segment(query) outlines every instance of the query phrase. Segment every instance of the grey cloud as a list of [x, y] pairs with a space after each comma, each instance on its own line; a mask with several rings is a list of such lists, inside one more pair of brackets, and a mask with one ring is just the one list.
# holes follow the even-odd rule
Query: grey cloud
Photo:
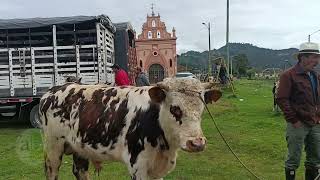
[[[137, 33], [141, 33], [141, 28], [146, 19], [146, 15], [151, 13], [151, 3], [155, 3], [155, 13], [159, 12], [169, 31], [175, 26], [178, 38], [177, 43], [177, 48], [178, 52], [184, 52], [188, 50], [196, 50], [203, 51], [208, 49], [208, 34], [207, 29], [200, 23], [210, 21], [212, 25], [212, 42], [214, 48], [219, 48], [225, 44], [226, 19], [226, 0], [201, 0], [197, 1], [191, 0], [140, 0], [136, 1], [126, 0], [89, 0], [46, 0], [2, 0], [0, 8], [0, 18], [16, 18], [39, 17], [65, 16], [78, 15], [89, 15], [106, 14], [115, 22], [131, 21]], [[292, 0], [270, 0], [266, 1], [248, 0], [230, 0], [230, 42], [246, 42], [263, 47], [275, 49], [295, 47], [300, 43], [307, 40], [308, 34], [320, 29], [319, 14], [320, 0], [308, 0], [304, 1]], [[320, 42], [320, 33], [311, 36], [313, 41]]]

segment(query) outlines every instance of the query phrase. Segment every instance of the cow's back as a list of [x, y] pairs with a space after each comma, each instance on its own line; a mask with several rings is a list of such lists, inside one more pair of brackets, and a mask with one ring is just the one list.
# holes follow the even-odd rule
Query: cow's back
[[112, 158], [120, 160], [124, 148], [125, 140], [125, 135], [127, 132], [135, 113], [139, 109], [145, 109], [149, 98], [146, 88], [128, 87], [112, 87], [96, 85], [81, 85], [72, 83], [50, 89], [43, 97], [40, 102], [40, 117], [42, 121], [45, 136], [51, 139], [59, 139], [69, 146], [74, 151], [85, 156], [90, 156], [90, 158], [102, 160]]

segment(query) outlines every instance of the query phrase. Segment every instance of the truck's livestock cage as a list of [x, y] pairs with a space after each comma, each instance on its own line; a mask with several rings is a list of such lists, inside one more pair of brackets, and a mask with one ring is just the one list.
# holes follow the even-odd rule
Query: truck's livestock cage
[[65, 78], [68, 76], [82, 77], [82, 82], [90, 84], [104, 82], [111, 76], [111, 69], [108, 69], [108, 65], [112, 65], [114, 61], [114, 39], [115, 28], [107, 16], [102, 15], [100, 16], [80, 16], [70, 17], [48, 18], [16, 19], [0, 20], [0, 97], [20, 97], [39, 96], [50, 87], [54, 85], [59, 85], [65, 82]]
[[[114, 36], [116, 29], [109, 18], [105, 15], [97, 16], [83, 16], [44, 18], [16, 19], [0, 19], [0, 102], [3, 106], [6, 103], [14, 104], [16, 108], [21, 110], [21, 105], [15, 104], [21, 102], [31, 102], [39, 98], [51, 87], [65, 83], [67, 77], [75, 77], [82, 78], [81, 82], [87, 84], [93, 84], [109, 82], [113, 83], [113, 75], [112, 71], [109, 67], [114, 63]], [[0, 113], [4, 111], [0, 109]]]

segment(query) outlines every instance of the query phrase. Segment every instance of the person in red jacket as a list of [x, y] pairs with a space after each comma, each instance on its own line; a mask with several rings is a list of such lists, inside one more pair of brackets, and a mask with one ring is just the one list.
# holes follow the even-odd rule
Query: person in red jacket
[[115, 85], [117, 86], [121, 86], [130, 85], [130, 81], [127, 72], [122, 69], [121, 69], [119, 65], [115, 64], [112, 66], [111, 67], [115, 74]]

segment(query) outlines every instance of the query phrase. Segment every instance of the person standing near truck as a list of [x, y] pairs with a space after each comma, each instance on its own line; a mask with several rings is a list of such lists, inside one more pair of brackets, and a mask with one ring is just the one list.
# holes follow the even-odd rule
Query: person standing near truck
[[112, 69], [115, 74], [115, 85], [118, 86], [123, 86], [130, 85], [130, 81], [128, 75], [126, 71], [120, 68], [121, 67], [117, 64], [113, 64], [115, 65], [111, 66]]

